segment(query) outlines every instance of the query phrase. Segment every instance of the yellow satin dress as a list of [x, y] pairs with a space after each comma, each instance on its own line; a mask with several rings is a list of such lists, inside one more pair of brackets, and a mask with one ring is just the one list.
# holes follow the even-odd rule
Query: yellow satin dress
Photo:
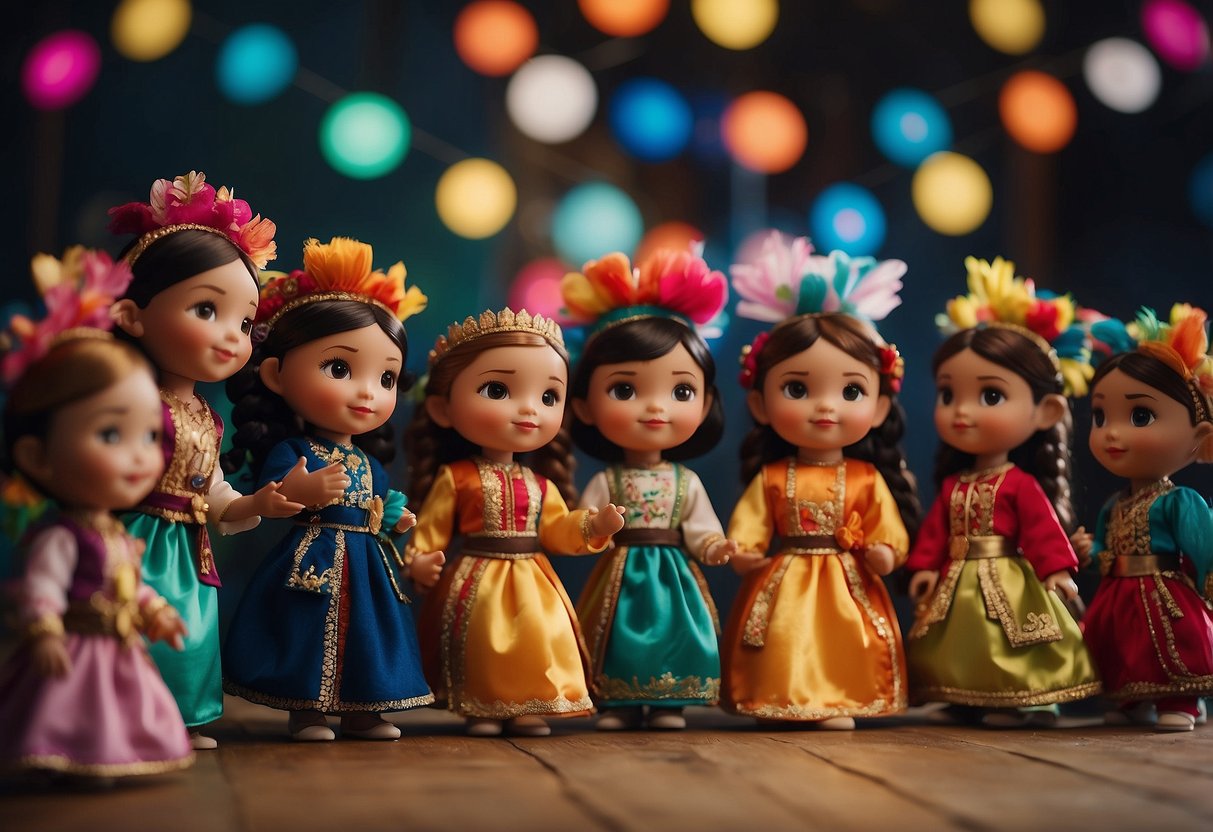
[[820, 466], [787, 459], [767, 464], [748, 487], [731, 518], [727, 535], [748, 551], [767, 552], [776, 533], [787, 542], [759, 568], [745, 577], [723, 637], [723, 706], [732, 713], [770, 719], [815, 721], [836, 717], [875, 717], [900, 712], [907, 707], [906, 662], [896, 615], [883, 582], [866, 564], [861, 548], [882, 542], [893, 550], [897, 565], [905, 560], [909, 541], [894, 499], [884, 479], [871, 464], [848, 459]]
[[[447, 551], [448, 562], [441, 579], [426, 599], [418, 625], [426, 677], [437, 698], [461, 716], [504, 720], [524, 715], [579, 716], [594, 712], [588, 690], [589, 656], [569, 597], [540, 547], [555, 553], [602, 552], [610, 538], [589, 538], [587, 510], [570, 511], [556, 487], [524, 466], [499, 464], [480, 457], [441, 467], [419, 515], [410, 547], [411, 552]], [[531, 551], [495, 552], [485, 550], [508, 547], [509, 540], [532, 541]], [[463, 553], [454, 558], [448, 548], [456, 533], [463, 538]]]

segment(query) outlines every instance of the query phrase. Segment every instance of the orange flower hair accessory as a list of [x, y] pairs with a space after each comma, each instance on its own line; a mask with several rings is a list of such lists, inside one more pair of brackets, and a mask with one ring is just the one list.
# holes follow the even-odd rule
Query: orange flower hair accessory
[[1191, 391], [1198, 421], [1213, 421], [1213, 355], [1209, 355], [1209, 341], [1206, 324], [1208, 317], [1204, 310], [1189, 304], [1174, 304], [1168, 322], [1160, 321], [1153, 310], [1144, 307], [1140, 310], [1135, 321], [1128, 328], [1129, 332], [1137, 341], [1137, 351], [1154, 357], [1176, 372], [1188, 385]]
[[306, 304], [328, 300], [351, 300], [376, 305], [402, 321], [424, 309], [428, 299], [416, 285], [405, 289], [406, 268], [400, 260], [385, 272], [373, 269], [373, 250], [370, 245], [350, 238], [334, 237], [327, 244], [311, 238], [304, 245], [303, 269], [274, 277], [261, 290], [254, 335], [255, 340], [262, 340], [285, 312]]
[[112, 217], [109, 227], [114, 234], [131, 233], [139, 235], [139, 239], [125, 256], [126, 263], [133, 265], [150, 244], [164, 237], [182, 230], [199, 230], [224, 236], [242, 250], [260, 270], [276, 258], [275, 223], [259, 214], [254, 215], [247, 201], [235, 198], [234, 190], [224, 186], [217, 190], [206, 182], [205, 173], [191, 171], [172, 180], [160, 179], [152, 184], [149, 203], [133, 202], [112, 208], [107, 212]]

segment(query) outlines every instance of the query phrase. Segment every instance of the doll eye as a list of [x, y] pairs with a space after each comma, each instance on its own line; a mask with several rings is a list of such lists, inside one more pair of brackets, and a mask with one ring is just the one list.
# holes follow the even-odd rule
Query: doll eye
[[852, 383], [845, 386], [842, 393], [844, 400], [854, 402], [862, 400], [867, 394], [860, 385]]
[[144, 436], [144, 443], [148, 445], [155, 445], [159, 444], [160, 436], [160, 431], [154, 429], [146, 432]]
[[209, 321], [215, 319], [216, 315], [216, 308], [213, 302], [206, 301], [193, 305], [192, 310], [196, 316], [200, 319]]
[[396, 374], [390, 371], [385, 371], [381, 376], [380, 382], [383, 389], [388, 390], [394, 389], [397, 379]]
[[253, 321], [249, 318], [244, 318], [241, 323], [241, 332], [246, 335], [250, 334], [253, 326]]
[[1003, 392], [995, 388], [987, 387], [982, 390], [980, 396], [980, 402], [982, 406], [992, 407], [1002, 403], [1005, 399]]
[[1092, 419], [1094, 427], [1100, 428], [1104, 427], [1106, 420], [1105, 411], [1101, 408], [1094, 408], [1092, 411]]
[[320, 368], [322, 373], [328, 377], [337, 380], [341, 380], [350, 377], [351, 371], [347, 362], [342, 359], [335, 358], [327, 360], [321, 364]]
[[547, 389], [542, 395], [541, 400], [544, 405], [548, 407], [554, 407], [559, 401], [559, 394], [553, 389]]
[[1135, 427], [1145, 427], [1151, 424], [1155, 421], [1155, 413], [1147, 407], [1134, 407], [1131, 412], [1130, 422]]
[[630, 383], [620, 382], [611, 386], [608, 391], [608, 396], [613, 399], [622, 401], [626, 401], [635, 398], [635, 388]]
[[937, 401], [940, 405], [947, 406], [952, 404], [954, 396], [951, 387], [940, 387], [937, 392]]
[[792, 381], [784, 384], [781, 388], [784, 398], [789, 399], [803, 399], [807, 397], [808, 393], [808, 388], [803, 382], [797, 381]]
[[499, 381], [490, 381], [481, 385], [477, 391], [478, 395], [491, 400], [503, 400], [509, 398], [509, 389], [505, 384]]
[[102, 443], [108, 445], [115, 445], [121, 443], [121, 433], [117, 427], [108, 427], [100, 430], [97, 434]]
[[690, 402], [694, 400], [696, 396], [696, 389], [691, 385], [685, 383], [676, 385], [673, 390], [672, 396], [675, 401], [682, 402]]

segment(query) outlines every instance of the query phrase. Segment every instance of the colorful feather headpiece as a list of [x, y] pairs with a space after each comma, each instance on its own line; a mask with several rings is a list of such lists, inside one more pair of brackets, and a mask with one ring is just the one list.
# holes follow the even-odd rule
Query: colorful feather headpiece
[[235, 198], [234, 191], [224, 186], [217, 190], [206, 182], [204, 172], [192, 171], [173, 180], [159, 179], [152, 184], [149, 203], [133, 202], [109, 209], [110, 229], [115, 234], [130, 233], [141, 235], [124, 258], [132, 266], [150, 244], [164, 237], [182, 230], [199, 230], [220, 235], [228, 239], [241, 249], [260, 270], [276, 258], [275, 223], [259, 214], [254, 216], [248, 202]]
[[108, 337], [112, 324], [109, 307], [125, 293], [131, 279], [130, 267], [124, 262], [114, 263], [108, 254], [74, 245], [66, 250], [61, 261], [48, 254], [39, 254], [30, 261], [33, 276], [46, 308], [46, 316], [37, 322], [24, 316], [15, 316], [3, 338], [6, 351], [0, 370], [5, 385], [11, 387], [30, 366], [45, 356], [53, 346], [75, 337]]
[[400, 260], [385, 272], [373, 269], [373, 249], [369, 244], [343, 237], [333, 237], [329, 243], [321, 243], [314, 238], [306, 241], [303, 254], [303, 269], [274, 276], [262, 287], [253, 340], [262, 340], [286, 311], [314, 302], [332, 300], [350, 300], [376, 305], [402, 321], [424, 310], [428, 300], [417, 286], [405, 288], [406, 268]]
[[702, 256], [702, 244], [686, 250], [659, 249], [634, 268], [625, 253], [615, 252], [585, 264], [583, 271], [567, 273], [560, 284], [567, 314], [573, 319], [590, 327], [590, 338], [612, 326], [643, 317], [664, 317], [679, 320], [690, 328], [707, 324], [719, 314], [727, 300], [727, 281], [723, 273], [711, 269]]
[[521, 332], [536, 335], [544, 339], [563, 357], [567, 358], [562, 330], [555, 321], [540, 315], [533, 315], [524, 309], [514, 311], [508, 307], [496, 312], [487, 309], [477, 318], [468, 315], [463, 321], [450, 324], [446, 335], [440, 335], [428, 357], [428, 364], [431, 369], [451, 350], [458, 346], [474, 342], [487, 335], [506, 332]]
[[1061, 377], [1065, 396], [1082, 396], [1086, 394], [1093, 371], [1087, 331], [1077, 322], [1078, 310], [1071, 296], [1042, 292], [1038, 294], [1033, 280], [1014, 275], [1014, 262], [997, 257], [991, 262], [971, 256], [965, 259], [969, 292], [948, 302], [947, 311], [936, 316], [936, 326], [945, 334], [978, 327], [997, 327], [1016, 331], [1037, 346], [1050, 360]]
[[1213, 355], [1209, 354], [1209, 339], [1206, 325], [1208, 317], [1204, 310], [1186, 303], [1173, 305], [1168, 322], [1161, 321], [1153, 310], [1143, 307], [1132, 322], [1124, 329], [1135, 344], [1136, 351], [1156, 358], [1180, 376], [1189, 387], [1198, 421], [1213, 421]]
[[[790, 239], [773, 230], [763, 241], [758, 255], [751, 260], [733, 265], [731, 271], [734, 289], [742, 299], [737, 306], [737, 315], [759, 321], [785, 323], [805, 315], [828, 313], [846, 313], [867, 323], [881, 352], [881, 374], [886, 376], [893, 392], [899, 391], [904, 372], [904, 363], [895, 345], [883, 343], [873, 322], [882, 320], [901, 303], [899, 293], [907, 266], [901, 259], [878, 261], [871, 257], [851, 257], [840, 250], [817, 256], [807, 237]], [[758, 356], [770, 335], [764, 332], [742, 350], [740, 382], [746, 388], [752, 387]]]

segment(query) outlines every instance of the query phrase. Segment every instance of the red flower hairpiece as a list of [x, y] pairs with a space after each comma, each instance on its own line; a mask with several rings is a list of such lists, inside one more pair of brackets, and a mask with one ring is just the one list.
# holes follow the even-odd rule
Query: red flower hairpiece
[[889, 344], [879, 348], [879, 354], [881, 363], [880, 374], [888, 378], [889, 389], [894, 393], [900, 392], [904, 375], [904, 361], [895, 344]]
[[743, 347], [741, 352], [740, 361], [742, 368], [739, 375], [739, 382], [744, 389], [752, 389], [755, 379], [758, 357], [771, 336], [769, 330], [759, 333], [750, 344]]

